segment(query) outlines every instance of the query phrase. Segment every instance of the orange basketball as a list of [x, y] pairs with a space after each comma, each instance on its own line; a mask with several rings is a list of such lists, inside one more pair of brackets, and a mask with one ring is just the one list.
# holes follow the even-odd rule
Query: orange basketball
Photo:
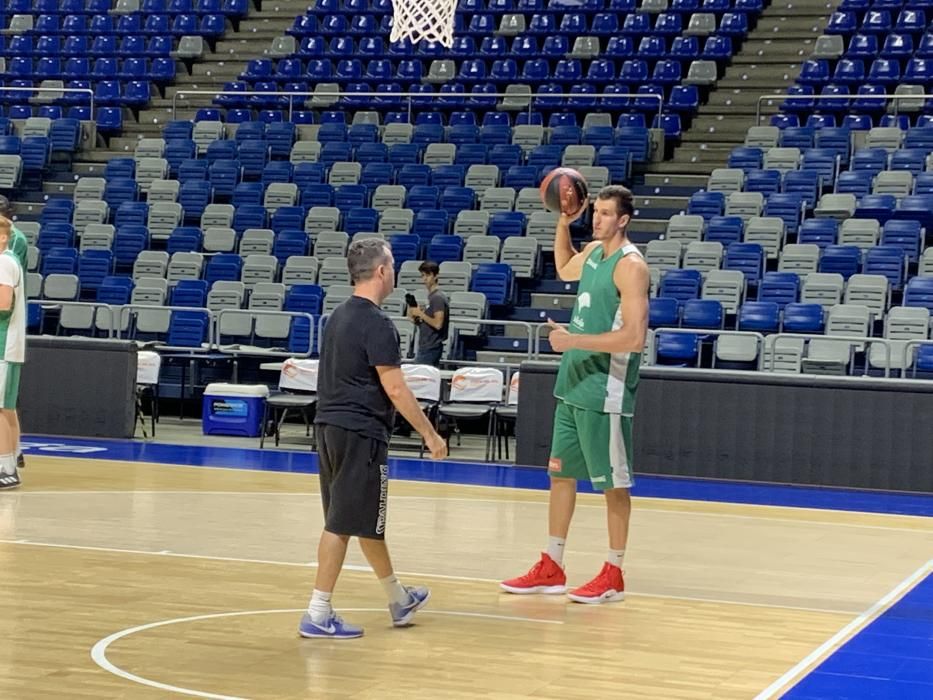
[[560, 212], [570, 216], [578, 214], [588, 201], [588, 188], [585, 178], [576, 170], [570, 168], [560, 167], [549, 172], [545, 177], [540, 186], [542, 201], [549, 211]]

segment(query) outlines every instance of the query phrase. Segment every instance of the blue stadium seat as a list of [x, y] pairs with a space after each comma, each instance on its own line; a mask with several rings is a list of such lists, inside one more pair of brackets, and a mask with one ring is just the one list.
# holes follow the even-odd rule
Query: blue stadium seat
[[929, 276], [917, 276], [908, 281], [904, 292], [903, 305], [927, 308], [933, 312], [933, 277]]
[[757, 285], [764, 271], [765, 265], [765, 254], [761, 245], [754, 243], [734, 243], [726, 248], [722, 269], [742, 271], [745, 276], [746, 282], [751, 285]]
[[898, 291], [903, 288], [906, 270], [906, 258], [903, 248], [897, 245], [882, 245], [867, 249], [865, 256], [864, 273], [869, 274], [881, 275], [887, 278], [892, 290]]
[[510, 265], [504, 264], [485, 263], [477, 265], [470, 283], [470, 290], [485, 294], [490, 305], [505, 305], [512, 302], [514, 278]]
[[822, 334], [824, 329], [824, 309], [820, 304], [810, 303], [789, 303], [784, 308], [782, 322], [782, 332], [813, 334]]
[[724, 248], [730, 244], [736, 242], [741, 242], [744, 232], [744, 223], [741, 217], [735, 216], [714, 216], [709, 219], [704, 233], [703, 240], [709, 242], [718, 242], [722, 244]]
[[782, 310], [787, 304], [797, 302], [800, 288], [800, 278], [798, 274], [793, 272], [767, 272], [762, 278], [758, 290], [758, 301], [775, 303]]
[[199, 227], [176, 227], [169, 236], [166, 248], [170, 255], [179, 252], [197, 252], [201, 250], [202, 244], [202, 233]]
[[846, 281], [854, 274], [860, 272], [862, 255], [859, 247], [846, 245], [829, 245], [824, 248], [819, 263], [818, 270], [822, 273], [840, 273]]
[[739, 308], [737, 330], [766, 333], [774, 333], [779, 330], [780, 320], [780, 305], [771, 301], [756, 301], [745, 303]]
[[695, 299], [684, 302], [683, 306], [681, 324], [683, 328], [708, 329], [719, 329], [723, 327], [724, 319], [724, 313], [722, 304], [719, 300], [709, 299]]
[[656, 335], [656, 362], [661, 365], [684, 366], [695, 366], [699, 360], [700, 338], [697, 334], [687, 333], [674, 333], [659, 331]]
[[663, 272], [658, 293], [658, 297], [666, 297], [675, 299], [680, 303], [693, 299], [698, 299], [702, 283], [702, 278], [699, 270], [689, 269], [681, 270], [674, 269]]
[[678, 327], [680, 324], [680, 303], [677, 298], [659, 296], [649, 299], [649, 328], [670, 327]]
[[698, 192], [691, 196], [688, 203], [687, 214], [701, 215], [708, 222], [712, 217], [723, 215], [725, 204], [725, 195], [720, 192]]

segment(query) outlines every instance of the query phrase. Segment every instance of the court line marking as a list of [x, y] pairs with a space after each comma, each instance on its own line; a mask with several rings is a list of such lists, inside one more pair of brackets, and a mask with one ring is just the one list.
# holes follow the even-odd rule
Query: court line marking
[[[248, 700], [245, 698], [219, 694], [171, 685], [137, 675], [122, 669], [107, 658], [107, 650], [114, 643], [122, 639], [138, 633], [165, 626], [211, 619], [267, 614], [304, 613], [307, 609], [284, 609], [240, 611], [207, 614], [159, 621], [121, 630], [96, 642], [89, 653], [95, 664], [107, 672], [134, 683], [179, 694], [216, 700]], [[563, 621], [547, 620], [523, 617], [454, 611], [432, 610], [423, 610], [420, 615], [428, 614], [489, 619], [545, 624], [564, 625]], [[386, 608], [341, 608], [339, 612], [384, 612]]]
[[788, 691], [834, 652], [884, 613], [933, 570], [933, 558], [914, 571], [869, 608], [860, 614], [760, 693], [754, 700], [769, 700], [780, 696], [783, 692]]
[[[806, 525], [818, 525], [889, 531], [927, 533], [923, 528], [886, 526], [824, 520], [813, 520], [785, 517], [779, 512], [770, 516], [734, 513], [718, 513], [714, 512], [646, 507], [641, 509], [646, 512], [668, 514], [753, 520], [776, 521]], [[140, 494], [156, 495], [161, 494], [230, 495], [249, 497], [265, 496], [320, 497], [320, 492], [274, 492], [175, 490], [134, 490], [64, 491], [51, 490], [47, 491], [25, 491], [15, 493], [19, 497], [29, 495], [71, 495]], [[547, 500], [496, 499], [447, 496], [409, 495], [390, 495], [389, 500], [420, 500], [460, 502], [547, 505]], [[789, 506], [776, 506], [720, 502], [681, 500], [686, 503], [715, 503], [730, 506], [745, 506], [757, 508], [804, 510], [821, 513], [848, 514], [872, 516], [881, 515], [915, 520], [919, 523], [930, 519], [925, 516], [888, 513], [883, 514], [859, 511], [845, 511], [801, 508]], [[578, 503], [575, 507], [604, 508], [604, 503]], [[642, 497], [634, 496], [635, 500], [648, 498], [658, 500], [653, 497]]]
[[[239, 563], [273, 565], [307, 568], [315, 568], [318, 562], [296, 562], [180, 553], [167, 550], [141, 550], [85, 545], [76, 545], [35, 541], [26, 539], [0, 539], [0, 545], [5, 544], [109, 553], [170, 557], [188, 559], [224, 561]], [[849, 616], [859, 611], [854, 609], [847, 610], [796, 606], [757, 602], [651, 593], [644, 593], [627, 590], [626, 596], [644, 597], [703, 603], [733, 605], [760, 608], [800, 611], [844, 615]], [[460, 581], [474, 583], [499, 584], [499, 579], [404, 571], [397, 571], [398, 576]], [[366, 565], [344, 564], [343, 568], [350, 571], [371, 573], [372, 569]]]
[[[255, 468], [181, 464], [115, 458], [101, 459], [85, 457], [79, 454], [71, 455], [50, 454], [43, 453], [38, 456], [57, 460], [99, 462], [105, 461], [151, 467], [165, 467], [173, 469], [214, 469], [227, 472], [300, 477], [316, 477], [317, 473], [288, 471], [268, 471]], [[681, 497], [649, 496], [633, 495], [637, 499], [698, 504], [721, 504], [735, 507], [758, 508], [789, 509], [819, 513], [851, 513], [885, 517], [900, 517], [925, 518], [929, 516], [886, 512], [854, 511], [827, 507], [821, 508], [809, 506], [760, 504], [737, 501], [712, 500]], [[393, 481], [412, 484], [426, 484], [473, 489], [504, 490], [545, 494], [548, 490], [517, 486], [506, 486], [495, 484], [468, 484], [456, 482], [441, 482], [424, 479], [403, 479], [395, 477]], [[477, 461], [477, 466], [504, 466], [500, 464]], [[599, 493], [580, 493], [584, 497], [600, 497]], [[644, 476], [664, 478], [664, 475], [645, 474]], [[917, 495], [910, 492], [893, 492], [899, 494]], [[76, 491], [72, 493], [94, 493], [86, 491]], [[183, 445], [180, 447], [195, 447], [198, 445]], [[733, 517], [755, 517], [737, 515]], [[812, 486], [808, 488], [820, 488]]]

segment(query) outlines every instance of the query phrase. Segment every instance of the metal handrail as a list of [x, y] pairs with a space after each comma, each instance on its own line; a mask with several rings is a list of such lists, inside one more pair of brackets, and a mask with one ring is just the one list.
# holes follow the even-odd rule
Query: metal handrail
[[[119, 317], [121, 324], [125, 313], [130, 314], [137, 313], [142, 310], [154, 311], [183, 312], [198, 313], [208, 316], [208, 340], [207, 347], [157, 345], [159, 350], [187, 352], [211, 352], [214, 348], [211, 335], [214, 314], [210, 309], [202, 307], [172, 306], [149, 304], [133, 303], [114, 307], [114, 311], [119, 311]], [[117, 327], [116, 337], [121, 339], [122, 327]], [[129, 327], [129, 316], [127, 316], [127, 327]]]
[[933, 341], [926, 339], [912, 339], [905, 342], [903, 348], [905, 364], [901, 370], [903, 378], [908, 367], [912, 367], [914, 376], [916, 376], [916, 353], [915, 349], [925, 345], [933, 344]]
[[[786, 333], [782, 332], [768, 336], [771, 347], [771, 353], [768, 371], [773, 371], [774, 363], [774, 345], [783, 338], [800, 338], [806, 340], [826, 340], [848, 342], [850, 349], [852, 345], [866, 344], [870, 346], [872, 343], [884, 345], [885, 349], [885, 363], [884, 378], [890, 378], [891, 346], [890, 339], [884, 338], [814, 334]], [[865, 370], [862, 376], [868, 376], [868, 362], [865, 362]]]
[[[765, 347], [766, 337], [762, 333], [751, 331], [741, 331], [723, 328], [714, 329], [702, 328], [675, 328], [659, 327], [655, 329], [655, 338], [658, 333], [685, 334], [694, 335], [713, 335], [717, 336], [724, 335], [751, 337], [755, 338], [759, 346], [759, 355], [763, 355], [763, 351]], [[651, 355], [650, 362], [652, 366], [656, 365], [657, 357], [657, 344], [655, 341], [650, 348]], [[650, 349], [646, 340], [645, 350]], [[758, 364], [759, 370], [761, 366], [760, 360]]]
[[[527, 346], [524, 354], [531, 360], [533, 356], [534, 335], [533, 324], [523, 321], [513, 321], [463, 317], [452, 317], [448, 320], [451, 325], [455, 324], [466, 325], [475, 325], [508, 328], [520, 328], [526, 331], [526, 336]], [[488, 365], [488, 363], [480, 363], [478, 364]]]
[[[172, 119], [176, 119], [177, 102], [179, 97], [204, 96], [219, 97], [223, 96], [242, 97], [254, 96], [303, 98], [310, 97], [385, 97], [399, 99], [406, 98], [409, 122], [412, 123], [413, 100], [430, 98], [435, 99], [442, 97], [462, 97], [466, 99], [473, 97], [499, 98], [516, 97], [529, 98], [527, 113], [531, 115], [534, 110], [534, 101], [539, 98], [558, 98], [562, 99], [591, 97], [598, 100], [628, 99], [635, 98], [650, 98], [658, 101], [658, 117], [663, 114], [664, 95], [656, 93], [621, 93], [606, 95], [579, 93], [549, 93], [545, 95], [538, 95], [534, 93], [433, 93], [429, 94], [413, 92], [361, 92], [327, 91], [314, 92], [304, 91], [239, 91], [179, 90], [172, 97]], [[296, 102], [292, 98], [289, 102], [289, 122], [292, 119]]]
[[222, 317], [226, 314], [250, 315], [255, 321], [255, 316], [281, 316], [293, 318], [299, 317], [307, 318], [309, 322], [309, 329], [313, 333], [315, 328], [313, 315], [304, 312], [281, 311], [261, 309], [224, 308], [213, 314], [211, 340], [213, 347], [218, 351], [225, 354], [240, 355], [305, 358], [311, 357], [314, 343], [314, 335], [309, 338], [308, 350], [303, 353], [287, 351], [278, 351], [262, 348], [235, 349], [231, 346], [225, 346], [221, 344], [221, 334], [220, 329]]
[[22, 92], [36, 92], [69, 93], [84, 93], [89, 95], [90, 113], [91, 120], [93, 119], [95, 112], [94, 91], [88, 88], [75, 88], [23, 87], [4, 86], [0, 88], [0, 93], [5, 91]]
[[774, 94], [763, 95], [758, 97], [756, 103], [756, 112], [755, 125], [759, 124], [762, 117], [761, 111], [763, 102], [767, 100], [772, 105], [774, 101], [792, 99], [822, 101], [832, 101], [870, 100], [882, 102], [892, 101], [895, 105], [895, 116], [897, 112], [898, 102], [905, 100], [924, 100], [933, 98], [933, 94], [921, 94], [899, 95], [895, 94], [875, 95], [808, 95]]
[[65, 307], [90, 307], [94, 310], [93, 315], [92, 324], [99, 329], [98, 318], [101, 309], [106, 309], [110, 316], [110, 323], [107, 336], [108, 339], [118, 337], [116, 327], [116, 309], [120, 307], [98, 302], [86, 302], [45, 299], [31, 299], [27, 301], [27, 306], [31, 305], [40, 307], [42, 309], [53, 309]]

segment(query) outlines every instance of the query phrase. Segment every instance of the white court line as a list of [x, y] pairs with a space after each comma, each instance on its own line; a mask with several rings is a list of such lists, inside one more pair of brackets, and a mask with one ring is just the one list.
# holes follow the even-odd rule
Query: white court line
[[850, 638], [854, 636], [883, 613], [923, 578], [933, 570], [933, 559], [922, 565], [883, 597], [831, 637], [758, 695], [755, 700], [767, 700], [778, 697], [784, 691], [790, 689], [791, 684], [796, 682]]
[[[804, 519], [780, 517], [780, 514], [761, 515], [683, 510], [648, 507], [639, 510], [646, 512], [673, 515], [773, 521], [805, 525], [815, 525], [887, 531], [925, 533], [923, 529]], [[300, 497], [320, 497], [320, 492], [262, 492], [183, 490], [138, 490], [60, 491], [16, 491], [15, 497], [31, 495], [67, 495], [144, 494], [152, 495], [165, 494], [225, 495], [251, 497], [273, 496]], [[697, 501], [686, 499], [673, 499], [689, 503], [716, 503], [731, 506], [801, 510], [812, 512], [909, 518], [924, 522], [930, 518], [908, 514], [876, 513], [865, 511], [845, 511], [766, 505], [711, 501]], [[389, 500], [417, 500], [483, 503], [528, 504], [542, 506], [548, 505], [547, 500], [493, 499], [446, 496], [390, 495]], [[603, 503], [578, 503], [576, 508], [606, 508]], [[634, 497], [636, 501], [640, 498], [655, 498], [651, 497]]]
[[[16, 540], [0, 539], [0, 544], [41, 547], [110, 553], [127, 554], [235, 562], [240, 563], [274, 565], [308, 568], [315, 568], [318, 562], [295, 562], [179, 553], [166, 550], [139, 550], [96, 546], [41, 542], [23, 539]], [[682, 596], [666, 594], [642, 593], [626, 590], [626, 596], [657, 598], [701, 603], [722, 604], [751, 607], [824, 613], [850, 615], [858, 611], [784, 605], [758, 602], [738, 601], [690, 596]], [[498, 584], [500, 579], [450, 575], [420, 572], [398, 571], [398, 575], [415, 578], [425, 578], [460, 581], [473, 583]], [[372, 572], [371, 568], [364, 565], [344, 564], [343, 569], [358, 572]]]
[[[92, 648], [90, 654], [93, 662], [106, 671], [123, 679], [142, 685], [180, 694], [216, 700], [247, 700], [241, 697], [224, 695], [175, 686], [150, 679], [131, 673], [117, 666], [108, 659], [106, 653], [108, 648], [115, 642], [134, 634], [165, 626], [212, 619], [266, 614], [303, 613], [305, 609], [287, 609], [240, 611], [208, 614], [160, 621], [122, 630], [98, 641]], [[546, 620], [522, 617], [452, 611], [432, 610], [423, 610], [418, 614], [423, 615], [429, 614], [490, 619], [514, 622], [525, 622], [543, 624], [563, 625], [563, 621]], [[341, 608], [340, 612], [384, 612], [385, 608]]]

